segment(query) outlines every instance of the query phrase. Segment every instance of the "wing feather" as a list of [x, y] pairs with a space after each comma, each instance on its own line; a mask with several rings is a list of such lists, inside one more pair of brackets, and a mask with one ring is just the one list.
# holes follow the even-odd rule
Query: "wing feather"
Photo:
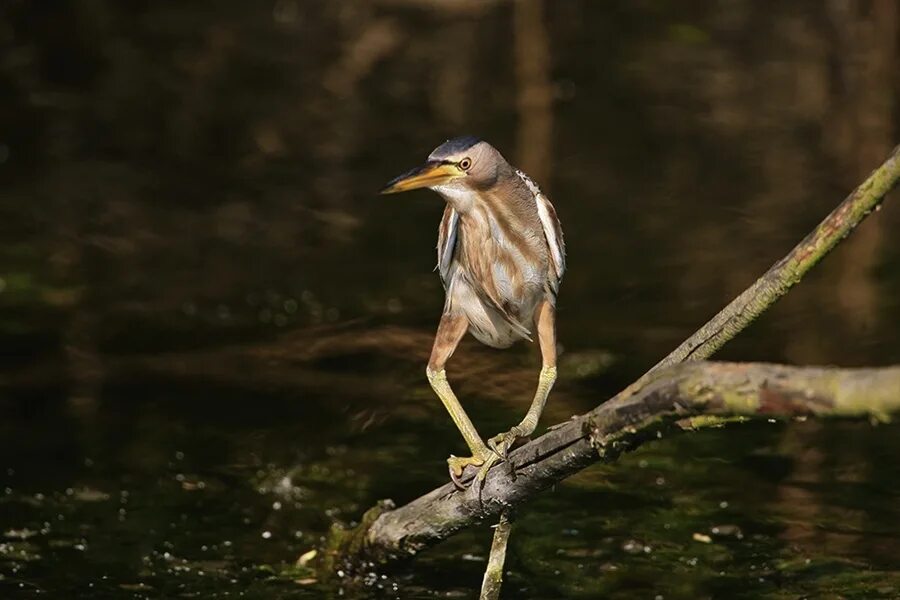
[[447, 289], [451, 282], [450, 272], [457, 239], [459, 216], [455, 209], [448, 203], [445, 208], [439, 227], [437, 249], [437, 264], [436, 269], [438, 270], [445, 289]]
[[550, 279], [550, 283], [554, 294], [558, 293], [559, 286], [566, 268], [565, 258], [565, 244], [561, 225], [554, 207], [548, 198], [540, 189], [537, 184], [521, 171], [516, 172], [533, 194], [536, 202], [538, 213], [551, 258], [552, 271]]

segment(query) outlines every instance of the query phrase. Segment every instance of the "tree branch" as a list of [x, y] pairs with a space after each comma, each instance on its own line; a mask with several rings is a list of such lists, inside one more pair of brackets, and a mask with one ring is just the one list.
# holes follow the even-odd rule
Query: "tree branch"
[[896, 147], [886, 161], [785, 257], [774, 264], [763, 276], [641, 378], [611, 400], [587, 414], [575, 418], [511, 453], [508, 461], [490, 471], [480, 497], [472, 485], [466, 493], [460, 493], [449, 483], [396, 510], [388, 500], [367, 511], [360, 526], [351, 531], [332, 529], [323, 572], [332, 571], [336, 563], [353, 564], [361, 560], [381, 564], [411, 556], [462, 529], [527, 500], [530, 496], [599, 460], [610, 461], [649, 438], [663, 435], [677, 421], [692, 416], [732, 417], [820, 415], [839, 416], [868, 416], [880, 419], [900, 410], [900, 368], [848, 370], [785, 367], [781, 366], [701, 363], [691, 365], [678, 363], [706, 359], [770, 307], [859, 224], [900, 180], [900, 146]]
[[381, 564], [411, 556], [469, 526], [495, 516], [595, 462], [613, 462], [623, 452], [681, 429], [686, 422], [689, 428], [721, 423], [721, 418], [738, 417], [788, 418], [801, 416], [866, 417], [885, 421], [892, 413], [900, 413], [900, 366], [875, 369], [844, 369], [784, 366], [755, 363], [727, 363], [691, 362], [668, 368], [650, 377], [639, 389], [603, 404], [512, 453], [507, 464], [513, 467], [491, 469], [479, 498], [475, 485], [461, 493], [450, 483], [398, 509], [383, 513], [373, 520], [358, 549], [363, 560]]
[[745, 328], [793, 287], [814, 266], [856, 227], [871, 211], [875, 210], [900, 179], [900, 146], [897, 146], [883, 163], [810, 233], [782, 259], [777, 262], [761, 277], [673, 351], [653, 367], [649, 372], [686, 361], [706, 359]]

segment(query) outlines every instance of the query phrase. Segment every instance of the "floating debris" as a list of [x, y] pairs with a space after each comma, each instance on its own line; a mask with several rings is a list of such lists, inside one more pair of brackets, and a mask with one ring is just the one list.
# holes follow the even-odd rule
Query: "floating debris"
[[304, 553], [298, 558], [296, 562], [296, 566], [302, 567], [306, 567], [317, 555], [317, 550], [313, 549]]
[[73, 495], [74, 499], [83, 502], [100, 502], [110, 500], [110, 494], [102, 491], [86, 487], [78, 488], [74, 490]]

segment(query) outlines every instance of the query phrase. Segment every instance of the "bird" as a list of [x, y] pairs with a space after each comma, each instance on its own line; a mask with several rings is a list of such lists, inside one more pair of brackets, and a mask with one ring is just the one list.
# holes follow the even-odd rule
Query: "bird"
[[[451, 416], [472, 454], [462, 458], [451, 454], [447, 461], [451, 480], [462, 490], [462, 474], [468, 465], [478, 468], [476, 480], [482, 481], [493, 464], [506, 459], [508, 450], [520, 439], [529, 437], [535, 430], [557, 376], [556, 305], [560, 284], [567, 264], [562, 228], [554, 207], [536, 183], [523, 172], [512, 166], [495, 147], [475, 136], [462, 136], [445, 141], [431, 152], [424, 164], [389, 181], [379, 193], [392, 194], [422, 188], [431, 189], [444, 199], [445, 206], [438, 230], [437, 267], [445, 292], [445, 300], [426, 371], [427, 380]], [[467, 332], [486, 346], [505, 349], [520, 340], [538, 341], [543, 361], [535, 394], [525, 417], [511, 429], [484, 441], [461, 405], [446, 377], [446, 364]]]

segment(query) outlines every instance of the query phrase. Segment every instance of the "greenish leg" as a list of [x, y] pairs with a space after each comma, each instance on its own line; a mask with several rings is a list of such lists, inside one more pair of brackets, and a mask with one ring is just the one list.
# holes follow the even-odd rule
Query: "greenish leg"
[[551, 390], [557, 377], [556, 357], [555, 310], [551, 302], [545, 300], [536, 309], [534, 318], [538, 335], [542, 356], [543, 365], [540, 374], [537, 389], [530, 408], [520, 423], [506, 432], [493, 437], [488, 442], [489, 447], [499, 456], [505, 459], [509, 448], [520, 438], [530, 436], [536, 428]]
[[501, 457], [505, 458], [509, 449], [517, 439], [530, 436], [535, 431], [546, 402], [557, 376], [557, 370], [555, 366], [548, 366], [544, 365], [540, 373], [538, 387], [531, 405], [522, 421], [508, 431], [491, 438], [488, 442], [489, 447]]
[[447, 379], [444, 366], [468, 328], [468, 322], [464, 316], [444, 314], [440, 322], [430, 360], [426, 369], [426, 374], [431, 386], [447, 410], [462, 435], [472, 454], [470, 457], [458, 457], [451, 455], [447, 462], [451, 477], [457, 485], [461, 485], [459, 479], [467, 465], [480, 466], [494, 463], [494, 454], [486, 445], [458, 400]]
[[442, 402], [461, 433], [474, 457], [483, 458], [490, 452], [475, 428], [473, 424], [456, 397], [447, 380], [445, 369], [435, 372], [428, 368], [426, 373], [432, 387]]

